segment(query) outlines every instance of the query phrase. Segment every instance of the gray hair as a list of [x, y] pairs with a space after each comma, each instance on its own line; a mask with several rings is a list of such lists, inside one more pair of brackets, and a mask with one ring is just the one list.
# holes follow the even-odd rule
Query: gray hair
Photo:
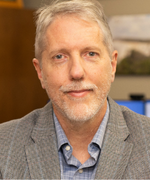
[[102, 7], [98, 0], [53, 0], [55, 1], [48, 5], [46, 5], [41, 8], [36, 12], [37, 18], [36, 23], [36, 27], [35, 50], [35, 57], [40, 61], [42, 58], [42, 53], [46, 47], [46, 31], [50, 24], [54, 21], [55, 17], [59, 15], [74, 14], [78, 15], [81, 18], [87, 21], [92, 21], [97, 22], [103, 34], [103, 42], [106, 47], [110, 57], [114, 49], [113, 48], [113, 41], [110, 29], [108, 25], [107, 20]]

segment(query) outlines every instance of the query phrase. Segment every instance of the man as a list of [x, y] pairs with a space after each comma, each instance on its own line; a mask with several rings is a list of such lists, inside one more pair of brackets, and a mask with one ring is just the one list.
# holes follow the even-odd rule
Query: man
[[101, 6], [97, 0], [65, 0], [61, 1], [59, 0], [38, 10], [37, 26], [35, 48], [35, 53], [36, 57], [33, 62], [42, 86], [46, 91], [51, 101], [43, 108], [32, 112], [21, 119], [2, 124], [0, 127], [0, 140], [1, 144], [0, 151], [0, 165], [1, 179], [99, 179], [146, 179], [150, 178], [150, 137], [150, 119], [135, 113], [124, 107], [117, 105], [108, 95], [111, 84], [114, 80], [117, 60], [117, 51], [114, 52], [111, 34], [104, 14]]

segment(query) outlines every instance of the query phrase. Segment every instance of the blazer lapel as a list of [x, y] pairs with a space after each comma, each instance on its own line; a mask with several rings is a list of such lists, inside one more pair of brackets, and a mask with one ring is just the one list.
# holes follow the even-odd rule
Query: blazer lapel
[[52, 107], [50, 103], [43, 109], [41, 113], [38, 117], [35, 125], [32, 132], [30, 142], [26, 145], [25, 149], [30, 173], [32, 179], [61, 179], [60, 167], [59, 163], [59, 159], [57, 145], [57, 139], [54, 126], [52, 112]]
[[110, 110], [110, 115], [103, 143], [100, 157], [95, 179], [119, 179], [122, 177], [126, 167], [132, 151], [133, 145], [133, 144], [127, 142], [126, 140], [129, 135], [129, 132], [125, 121], [120, 108], [114, 101], [109, 98]]
[[[35, 119], [37, 119], [31, 135], [30, 141], [28, 143], [25, 148], [30, 174], [32, 179], [61, 179], [61, 175], [59, 161], [57, 145], [57, 139], [54, 126], [52, 112], [52, 106], [50, 102], [37, 116]], [[119, 179], [122, 177], [126, 167], [131, 154], [133, 145], [127, 142], [127, 137], [129, 136], [129, 132], [125, 121], [120, 108], [114, 101], [109, 98], [110, 110], [110, 115], [102, 147], [101, 153], [97, 170], [95, 177], [95, 179]]]

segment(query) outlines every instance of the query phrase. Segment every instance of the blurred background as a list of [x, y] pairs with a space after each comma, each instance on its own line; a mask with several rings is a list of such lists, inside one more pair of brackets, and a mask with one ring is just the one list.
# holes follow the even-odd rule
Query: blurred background
[[[34, 47], [35, 29], [34, 14], [35, 10], [44, 4], [50, 2], [50, 0], [0, 0], [0, 58], [1, 62], [0, 69], [0, 123], [13, 119], [19, 118], [25, 115], [34, 109], [42, 107], [48, 102], [48, 98], [44, 90], [42, 90], [40, 83], [38, 79], [31, 60], [34, 58]], [[146, 72], [146, 66], [150, 68], [149, 61], [150, 47], [149, 49], [150, 38], [147, 29], [150, 29], [150, 24], [146, 23], [150, 13], [150, 0], [99, 0], [103, 6], [112, 30], [113, 31], [115, 46], [123, 54], [126, 47], [126, 55], [121, 59], [123, 63], [119, 67], [115, 81], [113, 84], [109, 95], [120, 104], [124, 104], [139, 113], [149, 116], [150, 98], [150, 73], [149, 68]], [[132, 72], [134, 71], [129, 71], [131, 66], [136, 67], [132, 69], [138, 69], [137, 65], [133, 64], [133, 61], [143, 63], [140, 67], [142, 66], [146, 73], [142, 71]], [[121, 32], [128, 32], [135, 34], [140, 29], [140, 35], [140, 37], [133, 38], [134, 36], [130, 34], [117, 36], [119, 27]], [[142, 22], [145, 22], [144, 27], [146, 27], [141, 29], [143, 26]], [[140, 23], [134, 25], [135, 21]], [[128, 71], [124, 71], [121, 69], [128, 69]], [[145, 20], [140, 20], [142, 16]], [[125, 65], [127, 61], [129, 65]], [[147, 36], [142, 36], [147, 34]]]

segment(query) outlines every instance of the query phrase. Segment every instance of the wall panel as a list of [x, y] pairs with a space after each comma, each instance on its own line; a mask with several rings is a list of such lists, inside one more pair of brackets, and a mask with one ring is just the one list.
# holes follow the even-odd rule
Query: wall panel
[[8, 121], [8, 120], [21, 117], [32, 110], [38, 108], [42, 106], [46, 103], [48, 99], [46, 93], [41, 87], [32, 63], [32, 59], [34, 56], [34, 46], [35, 28], [33, 18], [33, 11], [29, 10], [17, 9], [0, 8], [0, 68], [0, 122]]

